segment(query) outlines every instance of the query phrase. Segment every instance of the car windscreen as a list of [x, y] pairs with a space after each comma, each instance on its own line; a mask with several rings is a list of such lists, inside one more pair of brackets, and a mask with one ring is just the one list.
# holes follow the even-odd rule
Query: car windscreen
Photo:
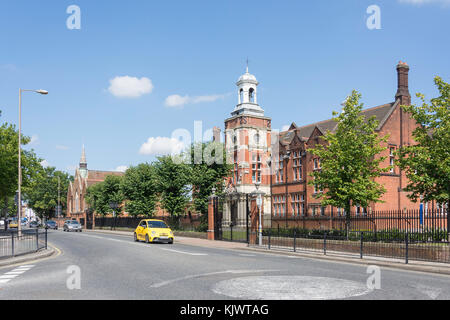
[[164, 222], [158, 221], [148, 221], [148, 227], [151, 228], [168, 228], [168, 227]]

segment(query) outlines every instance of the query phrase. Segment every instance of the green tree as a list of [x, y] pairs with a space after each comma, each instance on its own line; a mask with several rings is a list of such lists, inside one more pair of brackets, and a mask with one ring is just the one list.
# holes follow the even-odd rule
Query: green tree
[[117, 204], [118, 208], [114, 211], [116, 215], [121, 215], [123, 212], [123, 203], [125, 199], [124, 195], [121, 188], [122, 180], [122, 176], [108, 175], [103, 182], [90, 186], [87, 191], [86, 200], [90, 208], [99, 214], [106, 215], [114, 212], [110, 205], [113, 202]]
[[126, 211], [132, 216], [144, 215], [152, 217], [154, 213], [158, 199], [158, 190], [156, 173], [153, 165], [149, 164], [141, 164], [136, 167], [132, 167], [127, 170], [122, 180], [121, 189], [124, 196], [127, 199], [126, 204]]
[[158, 157], [160, 158], [154, 164], [157, 177], [157, 186], [160, 196], [160, 200], [162, 208], [168, 211], [173, 220], [174, 223], [178, 223], [180, 217], [184, 212], [187, 204], [190, 198], [189, 194], [191, 190], [189, 183], [190, 183], [190, 167], [180, 161], [174, 161], [171, 156]]
[[201, 143], [193, 144], [190, 149], [190, 153], [191, 159], [194, 159], [195, 150], [201, 150], [203, 157], [202, 161], [193, 161], [190, 165], [191, 169], [190, 174], [190, 183], [192, 186], [192, 197], [195, 210], [202, 215], [202, 224], [205, 228], [207, 225], [209, 196], [212, 194], [212, 189], [215, 188], [218, 195], [222, 192], [224, 179], [230, 175], [232, 169], [232, 165], [227, 164], [226, 153], [224, 145], [218, 142], [209, 142], [207, 143]]
[[[17, 214], [10, 209], [12, 209], [10, 204], [18, 188], [18, 132], [15, 126], [7, 123], [0, 124], [0, 207], [3, 211], [4, 217], [8, 211], [12, 215]], [[41, 167], [40, 163], [42, 160], [37, 157], [33, 150], [25, 150], [22, 147], [22, 185], [25, 189], [32, 181], [37, 172]], [[26, 136], [22, 136], [22, 145], [25, 146], [30, 142], [30, 138]]]
[[66, 196], [71, 177], [67, 172], [58, 171], [53, 167], [49, 167], [45, 168], [41, 167], [33, 177], [28, 185], [24, 187], [24, 199], [40, 218], [44, 218], [49, 219], [55, 216], [58, 203], [58, 177], [60, 182], [60, 203], [65, 213], [66, 209]]
[[433, 201], [434, 200], [441, 204], [447, 203], [450, 208], [450, 90], [450, 85], [444, 81], [439, 77], [435, 77], [435, 83], [439, 91], [440, 96], [431, 100], [429, 105], [425, 100], [425, 95], [418, 93], [416, 96], [422, 100], [422, 106], [402, 106], [404, 110], [410, 114], [416, 121], [418, 125], [413, 134], [416, 145], [405, 146], [399, 150], [398, 155], [397, 163], [401, 169], [405, 170], [409, 183], [405, 190], [411, 193], [407, 197], [417, 202], [422, 195], [425, 202]]
[[390, 167], [380, 169], [380, 165], [386, 158], [379, 155], [388, 148], [381, 146], [387, 142], [388, 137], [379, 137], [376, 130], [379, 124], [375, 117], [367, 118], [361, 114], [363, 105], [359, 103], [361, 96], [357, 91], [353, 91], [347, 100], [341, 114], [333, 112], [334, 120], [338, 123], [335, 132], [328, 132], [323, 136], [324, 144], [318, 144], [309, 150], [316, 156], [320, 158], [321, 164], [321, 170], [315, 172], [311, 175], [314, 179], [308, 183], [315, 186], [324, 191], [317, 194], [317, 198], [322, 199], [322, 205], [329, 205], [339, 208], [344, 208], [347, 216], [347, 231], [350, 223], [350, 210], [353, 205], [360, 205], [365, 208], [372, 202], [381, 202], [380, 197], [386, 192], [384, 187], [374, 180], [384, 172], [388, 172]]
[[88, 187], [85, 198], [87, 204], [88, 204], [89, 208], [96, 212], [98, 214], [104, 215], [108, 214], [111, 210], [106, 198], [104, 197], [104, 193], [103, 189], [105, 183], [101, 182]]

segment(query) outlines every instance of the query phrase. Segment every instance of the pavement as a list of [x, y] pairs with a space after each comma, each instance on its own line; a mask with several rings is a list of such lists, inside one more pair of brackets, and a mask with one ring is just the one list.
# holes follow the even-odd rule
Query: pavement
[[5, 259], [0, 259], [0, 267], [13, 266], [19, 264], [31, 262], [49, 257], [55, 254], [58, 251], [54, 248], [49, 246], [48, 249], [42, 249], [37, 252], [22, 255], [11, 258]]
[[203, 239], [177, 238], [173, 245], [134, 242], [131, 232], [123, 232], [94, 231], [79, 233], [65, 233], [61, 231], [49, 231], [49, 241], [58, 253], [34, 262], [24, 262], [20, 265], [0, 267], [0, 299], [19, 300], [173, 300], [223, 300], [335, 300], [446, 300], [450, 299], [450, 275], [399, 269], [384, 266], [368, 265], [331, 260], [327, 260], [279, 252], [255, 250], [241, 243], [211, 242]]
[[[295, 252], [281, 248], [273, 248], [270, 250], [256, 246], [249, 246], [245, 243], [221, 241], [212, 241], [204, 239], [185, 237], [178, 237], [175, 237], [175, 243], [194, 246], [219, 248], [237, 250], [244, 250], [256, 252], [278, 254], [296, 257], [301, 257], [333, 261], [359, 264], [364, 265], [374, 265], [405, 270], [414, 271], [425, 272], [450, 275], [450, 265], [439, 263], [420, 261], [411, 261], [407, 265], [404, 259], [387, 258], [371, 256], [367, 256], [362, 259], [356, 254], [348, 254], [328, 251], [326, 255], [319, 252], [311, 252], [299, 251]], [[120, 231], [98, 230], [92, 231], [88, 230], [87, 232], [94, 232], [108, 234], [118, 234], [132, 237], [133, 233], [126, 231]]]

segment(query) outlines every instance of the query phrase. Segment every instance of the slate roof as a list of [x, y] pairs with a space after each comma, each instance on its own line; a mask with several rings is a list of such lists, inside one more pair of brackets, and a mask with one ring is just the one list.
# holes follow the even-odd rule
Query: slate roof
[[[305, 141], [310, 138], [313, 132], [316, 127], [320, 130], [325, 134], [328, 130], [332, 132], [336, 129], [337, 123], [332, 119], [326, 120], [304, 126], [298, 128], [294, 122], [289, 131], [281, 132], [279, 139], [281, 144], [286, 145], [290, 144], [295, 136], [296, 134], [301, 140]], [[363, 110], [362, 113], [368, 118], [375, 116], [379, 123], [378, 131], [383, 125], [393, 111], [398, 102], [390, 103], [367, 109]]]

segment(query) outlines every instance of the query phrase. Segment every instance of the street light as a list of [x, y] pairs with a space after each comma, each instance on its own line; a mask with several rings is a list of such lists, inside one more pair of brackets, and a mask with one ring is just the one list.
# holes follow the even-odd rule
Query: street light
[[259, 226], [258, 230], [259, 236], [259, 246], [262, 246], [262, 214], [261, 210], [262, 204], [262, 198], [265, 194], [266, 193], [258, 189], [260, 188], [261, 183], [257, 182], [258, 183], [255, 183], [256, 190], [252, 193], [252, 195], [257, 197], [256, 200], [257, 205], [258, 209], [259, 219]]
[[48, 91], [40, 89], [41, 90], [31, 90], [19, 89], [19, 128], [18, 151], [18, 204], [18, 236], [21, 236], [21, 216], [22, 206], [21, 189], [22, 179], [21, 158], [21, 108], [22, 92], [34, 92], [43, 95], [47, 95]]
[[[109, 202], [109, 205], [112, 210], [113, 210], [114, 225], [114, 229], [115, 231], [115, 226], [116, 218], [115, 209], [116, 211], [118, 207], [118, 203], [114, 201], [110, 201], [112, 202]], [[111, 230], [113, 230], [113, 226], [111, 226]]]

